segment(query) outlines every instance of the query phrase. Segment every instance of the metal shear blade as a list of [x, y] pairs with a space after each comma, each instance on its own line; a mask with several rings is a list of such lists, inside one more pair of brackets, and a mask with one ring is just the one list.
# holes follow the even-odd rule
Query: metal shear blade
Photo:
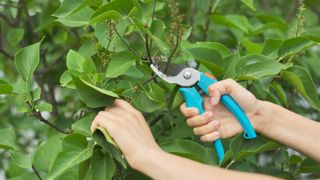
[[150, 66], [151, 68], [160, 78], [169, 83], [174, 83], [185, 87], [192, 86], [198, 82], [200, 78], [200, 73], [196, 70], [192, 68], [186, 66], [170, 63], [168, 66], [168, 67], [165, 72], [162, 72], [162, 70], [166, 70], [160, 66], [160, 67], [156, 64], [151, 64]]

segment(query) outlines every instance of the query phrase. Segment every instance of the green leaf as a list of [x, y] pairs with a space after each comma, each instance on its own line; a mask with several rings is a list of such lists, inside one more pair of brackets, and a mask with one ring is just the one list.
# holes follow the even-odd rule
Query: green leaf
[[68, 69], [71, 70], [81, 72], [85, 71], [83, 69], [83, 65], [85, 61], [85, 59], [82, 55], [71, 49], [68, 53], [66, 59], [66, 64]]
[[155, 44], [159, 47], [160, 51], [164, 53], [168, 53], [170, 49], [170, 47], [167, 41], [167, 38], [164, 31], [165, 25], [162, 20], [154, 20], [151, 25], [150, 31], [151, 29], [152, 39], [153, 39]]
[[272, 59], [266, 56], [260, 55], [249, 55], [241, 57], [239, 60], [238, 59], [235, 63], [235, 69], [236, 77], [240, 80], [249, 80], [260, 79], [264, 77], [278, 74], [284, 67], [284, 65], [275, 61]]
[[96, 10], [95, 11], [90, 18], [90, 24], [98, 23], [99, 22], [103, 22], [108, 19], [117, 19], [123, 16], [127, 16], [133, 7], [134, 6], [132, 0], [114, 0], [112, 1], [107, 3], [103, 5]]
[[10, 44], [11, 45], [13, 46], [18, 44], [22, 39], [24, 35], [24, 29], [20, 28], [16, 28], [14, 29], [10, 29], [12, 30], [8, 31], [7, 35], [7, 39]]
[[0, 148], [3, 149], [12, 149], [12, 150], [16, 149], [17, 145], [16, 147], [16, 136], [14, 130], [11, 128], [7, 128], [3, 129], [0, 129]]
[[257, 54], [261, 53], [262, 49], [261, 45], [257, 43], [255, 43], [247, 39], [243, 39], [242, 42], [245, 48], [249, 55], [250, 54]]
[[88, 107], [95, 108], [100, 107], [104, 107], [113, 103], [114, 99], [118, 97], [118, 95], [111, 91], [110, 91], [97, 87], [82, 79], [77, 78], [79, 77], [72, 76], [73, 81], [80, 96], [80, 98]]
[[97, 127], [97, 128], [93, 134], [92, 136], [94, 141], [106, 151], [109, 152], [110, 155], [122, 165], [122, 167], [127, 168], [127, 163], [118, 147], [115, 143], [111, 137], [105, 129], [100, 127]]
[[263, 50], [262, 50], [261, 54], [274, 58], [276, 58], [278, 55], [278, 50], [281, 45], [283, 42], [283, 40], [279, 39], [267, 39], [264, 44]]
[[91, 136], [91, 132], [90, 130], [91, 124], [94, 118], [93, 116], [89, 116], [85, 117], [72, 124], [72, 128], [73, 132], [86, 136]]
[[251, 9], [251, 10], [256, 11], [256, 9], [254, 5], [254, 0], [241, 0], [241, 2]]
[[279, 98], [279, 99], [281, 102], [281, 103], [283, 106], [288, 108], [288, 103], [287, 96], [285, 91], [279, 83], [273, 83], [272, 85], [273, 89], [276, 93]]
[[55, 179], [61, 175], [70, 168], [71, 168], [88, 159], [92, 156], [93, 150], [93, 144], [88, 144], [86, 140], [86, 137], [78, 134], [72, 134], [70, 135], [65, 137], [62, 142], [63, 151], [59, 153], [57, 157], [53, 163], [50, 169], [48, 177], [49, 180]]
[[19, 51], [18, 52], [15, 56], [14, 61], [16, 67], [21, 76], [24, 81], [28, 81], [32, 78], [31, 77], [39, 63], [40, 47], [40, 45], [41, 41], [39, 42], [25, 47]]
[[275, 149], [279, 147], [280, 147], [280, 145], [276, 143], [265, 139], [259, 136], [258, 138], [254, 139], [252, 139], [249, 141], [243, 138], [241, 134], [239, 134], [239, 135], [232, 139], [231, 143], [230, 144], [230, 148], [234, 155], [233, 159], [235, 160], [239, 160], [244, 158], [248, 156], [267, 151]]
[[190, 140], [174, 139], [172, 141], [164, 142], [160, 144], [161, 148], [166, 151], [170, 153], [171, 153], [184, 157], [197, 161], [204, 163], [210, 162], [213, 163], [217, 163], [217, 158], [216, 154], [197, 143], [193, 141]]
[[136, 58], [133, 54], [128, 51], [124, 51], [112, 56], [112, 57], [109, 63], [108, 68], [106, 72], [106, 76], [110, 78], [114, 78], [119, 76], [125, 73], [129, 68], [135, 64], [135, 60]]
[[309, 158], [306, 158], [303, 162], [299, 169], [298, 170], [299, 173], [318, 173], [320, 171], [320, 167], [319, 162], [317, 162]]
[[11, 94], [13, 89], [13, 87], [5, 81], [1, 80], [0, 81], [0, 94]]
[[314, 109], [320, 110], [320, 103], [315, 84], [312, 79], [310, 75], [306, 69], [300, 66], [293, 66], [282, 72], [282, 76], [286, 82], [287, 82], [293, 86], [310, 104]]
[[216, 48], [218, 46], [214, 46], [217, 44], [205, 43], [198, 43], [196, 44], [188, 45], [183, 48], [187, 52], [203, 65], [211, 71], [215, 76], [219, 76], [224, 73], [225, 62], [222, 57], [222, 56]]
[[56, 158], [58, 154], [62, 149], [61, 139], [65, 136], [61, 134], [57, 134], [49, 138], [47, 141], [40, 144], [35, 151], [34, 155], [33, 156], [32, 164], [38, 169], [42, 171], [48, 172], [53, 163]]
[[285, 40], [280, 47], [278, 51], [278, 58], [281, 59], [283, 58], [291, 55], [296, 54], [299, 52], [303, 51], [303, 50], [316, 44], [316, 43], [305, 37], [301, 36], [300, 37], [296, 37], [291, 39]]
[[155, 111], [158, 110], [164, 109], [166, 107], [165, 104], [158, 102], [155, 101], [149, 98], [147, 93], [145, 92], [139, 91], [134, 93], [133, 93], [131, 97], [133, 101], [132, 100], [132, 105], [142, 112], [146, 112], [150, 113]]
[[49, 103], [46, 102], [38, 104], [34, 107], [41, 112], [52, 112], [52, 105]]
[[246, 17], [241, 15], [237, 15], [231, 14], [232, 15], [227, 15], [223, 16], [219, 15], [212, 15], [211, 18], [215, 23], [224, 25], [225, 26], [237, 29], [245, 33], [246, 34], [250, 34], [252, 31], [252, 26], [249, 22]]
[[89, 19], [93, 12], [93, 10], [91, 8], [87, 7], [84, 8], [74, 13], [64, 17], [58, 19], [56, 20], [66, 26], [71, 27], [77, 27], [84, 26], [89, 24]]
[[[59, 7], [52, 15], [53, 16], [60, 18], [62, 18], [74, 13], [75, 12], [76, 12], [81, 5], [82, 4], [82, 0], [65, 0], [67, 1], [62, 1], [62, 2]], [[88, 3], [88, 1], [87, 0], [84, 2]]]
[[105, 154], [101, 152], [100, 148], [96, 148], [94, 151], [91, 162], [91, 179], [98, 180], [111, 180], [115, 172], [115, 165], [109, 153], [105, 153]]
[[31, 155], [20, 151], [11, 151], [10, 154], [11, 154], [11, 158], [16, 164], [18, 166], [25, 169], [31, 169], [32, 166]]

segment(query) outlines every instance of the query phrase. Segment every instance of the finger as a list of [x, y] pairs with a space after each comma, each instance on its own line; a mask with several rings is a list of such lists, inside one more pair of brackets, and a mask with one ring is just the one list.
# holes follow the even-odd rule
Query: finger
[[115, 106], [118, 107], [122, 108], [132, 113], [138, 117], [143, 118], [143, 115], [130, 104], [129, 103], [125, 101], [120, 99], [116, 99], [114, 103]]
[[200, 139], [202, 142], [212, 142], [220, 138], [220, 133], [217, 131], [213, 131], [215, 132], [212, 132], [208, 134], [201, 136]]
[[238, 86], [240, 86], [238, 83], [231, 79], [227, 79], [225, 80], [219, 81], [213, 84], [208, 87], [208, 92], [211, 98], [211, 102], [214, 106], [215, 105], [219, 102], [221, 96], [225, 94], [228, 94], [232, 96], [233, 93], [235, 88]]
[[199, 113], [198, 109], [196, 108], [192, 108], [186, 107], [186, 103], [182, 103], [180, 106], [180, 110], [183, 115], [188, 118], [188, 117], [192, 117], [198, 115]]
[[205, 112], [204, 114], [195, 116], [187, 119], [187, 125], [190, 127], [195, 127], [202, 126], [207, 124], [213, 119], [213, 115], [212, 112]]
[[214, 131], [217, 131], [220, 125], [219, 121], [215, 120], [216, 121], [212, 121], [205, 125], [198, 127], [194, 128], [193, 131], [195, 135], [203, 135], [208, 134]]

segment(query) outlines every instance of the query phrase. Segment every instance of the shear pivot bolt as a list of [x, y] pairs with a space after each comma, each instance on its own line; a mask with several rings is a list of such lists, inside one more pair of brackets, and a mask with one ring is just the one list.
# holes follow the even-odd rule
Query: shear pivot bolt
[[183, 77], [186, 79], [190, 79], [191, 77], [191, 73], [188, 71], [184, 73]]

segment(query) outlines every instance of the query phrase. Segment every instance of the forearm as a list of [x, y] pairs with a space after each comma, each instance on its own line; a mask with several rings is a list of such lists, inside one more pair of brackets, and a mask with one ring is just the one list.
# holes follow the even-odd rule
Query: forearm
[[301, 116], [286, 109], [280, 106], [267, 102], [261, 101], [259, 107], [261, 109], [256, 118], [259, 124], [257, 131], [267, 137], [274, 140], [279, 142], [296, 150], [320, 162], [320, 154], [319, 156], [320, 148], [320, 123], [311, 120]]
[[252, 178], [259, 179], [270, 179], [274, 177], [271, 177], [257, 174], [240, 172], [235, 171], [231, 170], [228, 170], [203, 164], [184, 158], [167, 153], [163, 151], [154, 151], [149, 154], [144, 156], [139, 163], [135, 168], [140, 171], [153, 178], [154, 179], [176, 179], [178, 180], [183, 179], [187, 180], [188, 179], [192, 180], [197, 179], [212, 179], [216, 178], [223, 179], [237, 179], [235, 178], [246, 179]]

